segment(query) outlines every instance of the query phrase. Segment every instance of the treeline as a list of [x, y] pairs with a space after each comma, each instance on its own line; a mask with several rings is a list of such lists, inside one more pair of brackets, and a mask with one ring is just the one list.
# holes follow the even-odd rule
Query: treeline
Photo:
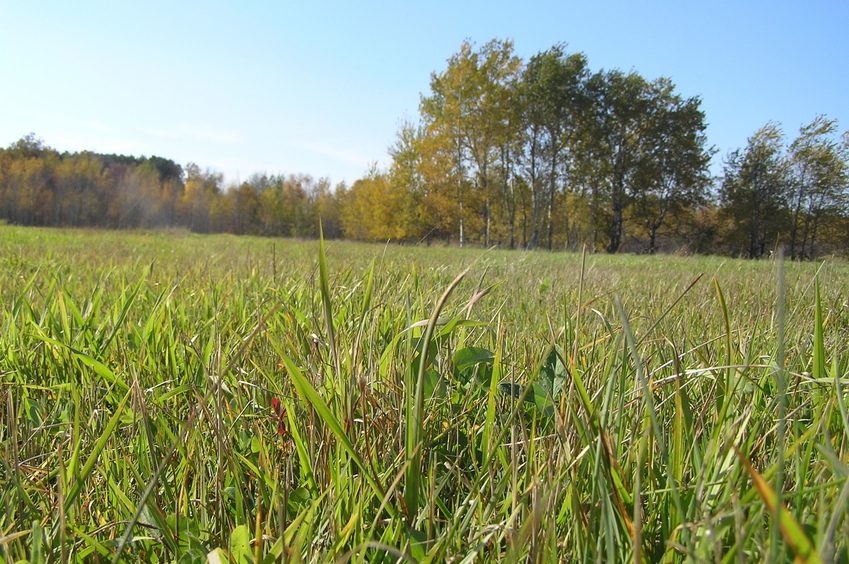
[[772, 122], [750, 137], [747, 147], [727, 155], [722, 177], [712, 178], [708, 167], [715, 150], [707, 145], [705, 116], [699, 97], [682, 97], [668, 78], [649, 80], [632, 71], [590, 71], [584, 54], [568, 54], [558, 45], [525, 61], [514, 55], [511, 41], [493, 41], [478, 49], [468, 42], [449, 61], [445, 71], [431, 75], [430, 91], [421, 98], [419, 122], [403, 124], [391, 149], [392, 163], [387, 172], [373, 172], [350, 189], [347, 206], [355, 217], [379, 219], [352, 225], [346, 233], [361, 239], [416, 239], [430, 235], [462, 244], [579, 249], [586, 244], [591, 250], [643, 252], [674, 251], [729, 254], [756, 258], [784, 245], [793, 258], [808, 258], [849, 249], [849, 135], [838, 136], [837, 123], [822, 116], [800, 129], [800, 136], [787, 145], [780, 127]]
[[319, 236], [319, 218], [323, 218], [325, 234], [330, 237], [341, 237], [337, 198], [327, 179], [316, 180], [306, 175], [254, 175], [239, 186], [225, 187], [222, 174], [202, 169], [191, 162], [184, 168], [170, 160], [158, 157], [141, 158], [83, 152], [61, 154], [31, 134], [0, 151], [0, 218], [19, 225], [90, 227], [117, 229], [183, 227], [199, 233], [227, 232], [237, 234], [310, 238]]
[[223, 176], [189, 163], [185, 168], [163, 157], [140, 158], [90, 153], [57, 153], [31, 134], [0, 151], [0, 219], [25, 225], [131, 228], [184, 227], [200, 233], [221, 232], [270, 236], [317, 237], [320, 222], [326, 236], [378, 241], [431, 242], [513, 248], [579, 249], [585, 245], [592, 251], [720, 253], [758, 258], [783, 245], [794, 260], [849, 250], [849, 134], [839, 135], [837, 122], [821, 115], [800, 129], [798, 137], [788, 142], [778, 124], [771, 122], [753, 134], [745, 147], [727, 154], [720, 178], [711, 177], [709, 166], [715, 152], [705, 139], [706, 121], [699, 97], [682, 97], [668, 78], [649, 80], [632, 71], [591, 71], [584, 54], [569, 54], [559, 44], [525, 62], [514, 54], [512, 42], [495, 40], [479, 48], [468, 42], [449, 60], [445, 71], [431, 75], [430, 91], [421, 97], [419, 121], [403, 123], [390, 150], [391, 164], [387, 171], [373, 167], [350, 187], [303, 175], [254, 175], [238, 185], [224, 187]]

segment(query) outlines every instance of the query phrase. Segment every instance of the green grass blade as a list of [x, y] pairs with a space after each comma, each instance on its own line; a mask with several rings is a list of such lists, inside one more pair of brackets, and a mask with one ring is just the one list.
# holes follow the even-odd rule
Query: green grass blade
[[406, 441], [406, 458], [410, 463], [407, 470], [404, 493], [408, 525], [412, 525], [419, 508], [419, 491], [421, 479], [421, 438], [423, 434], [424, 387], [427, 364], [431, 342], [440, 313], [454, 289], [459, 285], [472, 266], [470, 265], [456, 277], [443, 293], [437, 303], [427, 324], [421, 343], [419, 354], [419, 370], [415, 381], [408, 384], [407, 389]]
[[93, 357], [66, 344], [45, 335], [40, 327], [34, 324], [35, 333], [35, 337], [45, 342], [61, 348], [66, 349], [71, 352], [72, 356], [86, 365], [93, 369], [96, 374], [101, 377], [107, 382], [117, 387], [123, 392], [129, 391], [129, 385], [120, 378], [119, 378], [104, 364]]
[[818, 279], [815, 286], [814, 325], [814, 344], [813, 356], [812, 377], [816, 379], [827, 377], [827, 368], [824, 340], [824, 326], [820, 287]]
[[661, 425], [658, 420], [656, 408], [645, 372], [642, 360], [637, 349], [637, 345], [621, 300], [617, 294], [615, 301], [623, 326], [627, 342], [629, 346], [633, 362], [635, 363], [638, 382], [641, 388], [646, 412], [650, 420], [651, 426], [660, 454], [662, 465], [666, 469], [668, 485], [678, 514], [677, 519], [682, 520], [685, 515], [679, 492], [679, 487], [674, 475], [674, 470], [670, 463], [669, 456]]
[[779, 505], [776, 493], [763, 476], [754, 468], [749, 460], [740, 450], [735, 447], [735, 451], [752, 479], [756, 490], [770, 513], [778, 513], [779, 531], [796, 556], [796, 561], [808, 564], [821, 564], [822, 561], [804, 530], [792, 516], [788, 510], [783, 504]]
[[[288, 356], [281, 353], [282, 359], [294, 386], [300, 397], [306, 402], [312, 405], [321, 419], [334, 434], [345, 451], [359, 468], [367, 482], [379, 499], [383, 499], [384, 493], [383, 489], [371, 474], [370, 470], [363, 462], [338, 419], [333, 414], [328, 406], [318, 393]], [[394, 516], [394, 508], [390, 505], [387, 510]]]
[[[71, 485], [65, 499], [65, 512], [70, 511], [72, 505], [80, 493], [83, 485], [92, 473], [101, 453], [113, 435], [124, 414], [124, 409], [131, 396], [131, 392], [129, 390], [123, 398], [108, 421], [105, 427], [92, 448], [85, 463], [76, 476], [74, 481]], [[53, 535], [59, 530], [54, 530]], [[60, 524], [57, 522], [54, 528]]]
[[320, 221], [319, 224], [319, 283], [329, 347], [333, 358], [335, 373], [338, 377], [341, 373], [341, 367], [334, 329], [331, 298], [327, 265], [325, 242]]

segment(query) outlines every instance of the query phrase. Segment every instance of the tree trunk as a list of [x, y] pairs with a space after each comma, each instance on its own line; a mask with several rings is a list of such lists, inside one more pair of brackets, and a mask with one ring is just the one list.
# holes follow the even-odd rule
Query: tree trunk
[[608, 244], [606, 250], [608, 253], [613, 254], [617, 252], [621, 246], [622, 236], [623, 211], [621, 206], [618, 202], [614, 202], [612, 218], [608, 232]]
[[623, 234], [623, 218], [625, 202], [624, 201], [624, 180], [620, 177], [615, 179], [611, 196], [611, 207], [612, 215], [610, 223], [608, 227], [608, 243], [606, 251], [611, 254], [617, 253], [621, 247]]
[[547, 247], [550, 252], [552, 250], [553, 230], [552, 218], [553, 214], [553, 193], [549, 191], [548, 207], [547, 212]]
[[530, 180], [529, 185], [531, 193], [531, 233], [526, 247], [532, 249], [537, 247], [539, 243], [540, 231], [540, 208], [541, 208], [537, 175], [536, 152], [537, 154], [537, 141], [535, 136], [531, 142], [530, 159]]
[[551, 252], [553, 245], [553, 218], [554, 198], [556, 190], [557, 178], [557, 173], [559, 161], [560, 147], [555, 138], [560, 132], [549, 130], [549, 134], [550, 142], [552, 147], [549, 179], [548, 200], [548, 248]]

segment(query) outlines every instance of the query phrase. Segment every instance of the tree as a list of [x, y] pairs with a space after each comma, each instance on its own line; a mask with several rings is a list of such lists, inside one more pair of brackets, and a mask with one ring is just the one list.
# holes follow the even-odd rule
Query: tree
[[160, 180], [163, 182], [170, 180], [177, 181], [182, 181], [184, 172], [181, 166], [172, 160], [156, 156], [152, 156], [145, 161], [155, 168], [159, 175]]
[[[457, 233], [460, 247], [464, 246], [466, 221], [465, 212], [467, 193], [466, 165], [468, 149], [464, 133], [467, 127], [463, 122], [469, 113], [468, 102], [474, 94], [469, 87], [475, 67], [471, 44], [465, 41], [459, 53], [449, 59], [448, 69], [440, 75], [433, 73], [430, 82], [431, 96], [422, 97], [420, 108], [426, 140], [421, 146], [427, 166], [426, 171], [435, 183], [431, 188], [437, 195], [435, 202], [438, 215], [442, 217], [441, 223], [447, 227], [449, 223], [444, 218], [456, 218]], [[452, 186], [455, 195], [445, 194]]]
[[[180, 204], [180, 212], [183, 224], [193, 231], [201, 233], [208, 233], [212, 231], [211, 214], [214, 201], [221, 197], [221, 186], [223, 182], [223, 175], [209, 170], [203, 172], [197, 164], [189, 163], [186, 168], [186, 180], [184, 192]], [[219, 209], [218, 218], [223, 217], [224, 213]]]
[[418, 154], [415, 164], [416, 174], [421, 180], [420, 210], [421, 217], [428, 218], [430, 227], [424, 236], [448, 240], [459, 236], [460, 242], [465, 242], [465, 222], [463, 204], [463, 197], [470, 192], [469, 181], [460, 174], [455, 153], [451, 149], [453, 140], [445, 135], [434, 135], [424, 132], [416, 139], [415, 150]]
[[376, 165], [372, 165], [367, 175], [362, 179], [357, 180], [346, 194], [344, 210], [342, 214], [342, 232], [346, 238], [365, 240], [404, 240], [414, 235], [407, 220], [409, 216], [406, 212], [406, 201], [410, 194], [406, 187], [392, 182], [391, 175], [377, 169]]
[[770, 122], [749, 138], [746, 149], [734, 151], [727, 156], [720, 194], [720, 203], [724, 217], [730, 221], [725, 240], [733, 247], [745, 253], [750, 258], [757, 258], [766, 254], [768, 244], [777, 245], [786, 214], [786, 198], [788, 191], [788, 163], [783, 154], [783, 134], [778, 123]]
[[291, 220], [286, 220], [287, 208], [281, 187], [282, 182], [278, 177], [263, 175], [254, 175], [247, 180], [258, 191], [258, 219], [260, 234], [267, 236], [288, 236], [291, 231]]
[[12, 223], [24, 225], [49, 225], [53, 203], [54, 166], [60, 158], [56, 151], [44, 145], [43, 141], [32, 133], [11, 144], [5, 149], [0, 149], [0, 213], [0, 217]]
[[30, 133], [10, 145], [6, 151], [8, 156], [13, 159], [34, 159], [42, 157], [45, 152], [54, 152], [54, 150], [44, 145], [44, 141], [37, 137], [35, 133]]
[[181, 181], [169, 176], [164, 180], [159, 168], [151, 161], [145, 159], [128, 167], [117, 163], [110, 166], [110, 171], [118, 173], [115, 178], [110, 191], [108, 215], [111, 227], [120, 229], [145, 227], [146, 228], [174, 225], [176, 221], [177, 206], [179, 205], [183, 187]]
[[342, 237], [342, 209], [340, 195], [345, 193], [347, 186], [343, 180], [331, 189], [329, 180], [325, 179], [320, 183], [315, 195], [314, 206], [321, 220], [321, 226], [325, 239], [336, 239]]
[[683, 98], [675, 92], [674, 84], [665, 77], [649, 82], [633, 71], [627, 74], [614, 70], [595, 73], [585, 81], [586, 102], [573, 136], [573, 181], [589, 190], [588, 201], [595, 233], [608, 253], [617, 253], [625, 242], [626, 227], [647, 234], [649, 252], [656, 252], [658, 234], [670, 217], [705, 201], [710, 183], [708, 167], [713, 151], [706, 147], [705, 118], [699, 97]]
[[[522, 109], [526, 120], [525, 179], [530, 190], [531, 232], [528, 245], [531, 249], [537, 246], [541, 237], [543, 212], [545, 216], [548, 250], [552, 248], [555, 196], [559, 186], [563, 186], [567, 168], [572, 157], [569, 153], [579, 137], [578, 129], [582, 114], [586, 109], [586, 98], [584, 84], [588, 76], [586, 56], [582, 54], [565, 55], [563, 45], [556, 45], [549, 50], [538, 54], [531, 58], [522, 76]], [[568, 222], [568, 213], [557, 214]]]
[[260, 204], [258, 194], [254, 185], [245, 181], [238, 188], [233, 188], [228, 192], [227, 196], [232, 202], [232, 214], [227, 231], [236, 234], [257, 234], [260, 232], [259, 209]]
[[424, 198], [426, 193], [420, 148], [423, 130], [406, 120], [400, 127], [395, 143], [388, 149], [392, 160], [389, 172], [390, 191], [398, 196], [396, 214], [404, 232], [404, 238], [419, 240], [429, 235], [428, 225], [433, 223], [424, 204]]
[[101, 162], [88, 153], [66, 155], [54, 166], [54, 180], [53, 208], [49, 225], [92, 226], [104, 226], [109, 200], [107, 182]]
[[584, 163], [582, 171], [585, 180], [592, 188], [593, 214], [597, 229], [605, 238], [604, 248], [609, 253], [616, 253], [623, 243], [626, 208], [630, 205], [629, 191], [650, 138], [648, 131], [651, 108], [650, 85], [636, 72], [625, 74], [618, 70], [594, 73], [587, 81], [587, 91], [590, 98], [590, 106], [586, 115], [587, 125], [579, 142]]
[[4, 192], [2, 200], [5, 208], [5, 219], [13, 223], [23, 225], [47, 225], [47, 215], [46, 210], [52, 206], [52, 191], [50, 187], [52, 180], [52, 171], [44, 159], [34, 158], [12, 160], [4, 169]]
[[[424, 134], [434, 141], [426, 146], [435, 152], [434, 158], [446, 157], [451, 166], [459, 221], [459, 241], [461, 246], [465, 244], [467, 223], [471, 218], [482, 243], [489, 244], [492, 226], [493, 182], [493, 170], [499, 154], [498, 148], [511, 133], [509, 114], [522, 62], [514, 55], [512, 42], [493, 40], [475, 52], [471, 43], [465, 41], [460, 51], [451, 58], [445, 73], [431, 76], [431, 96], [422, 98], [421, 111], [424, 123]], [[468, 194], [468, 188], [473, 190], [475, 194]]]
[[837, 121], [819, 115], [811, 123], [800, 128], [800, 135], [789, 147], [789, 157], [792, 179], [790, 183], [789, 203], [791, 218], [789, 249], [791, 259], [814, 257], [816, 245], [824, 223], [836, 220], [845, 215], [849, 201], [849, 147], [835, 138], [837, 131]]
[[661, 78], [651, 83], [648, 90], [649, 108], [645, 130], [645, 137], [639, 145], [640, 156], [637, 161], [630, 189], [634, 204], [634, 217], [642, 225], [649, 237], [649, 253], [655, 253], [658, 233], [667, 221], [670, 214], [675, 214], [706, 202], [710, 181], [708, 167], [714, 150], [706, 148], [705, 115], [700, 109], [701, 100], [697, 97], [685, 99], [674, 93], [674, 86], [670, 80]]

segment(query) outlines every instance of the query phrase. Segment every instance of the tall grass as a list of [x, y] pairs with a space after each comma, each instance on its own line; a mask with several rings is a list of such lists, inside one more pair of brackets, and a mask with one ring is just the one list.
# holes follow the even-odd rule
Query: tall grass
[[647, 562], [846, 561], [849, 557], [849, 338], [847, 264], [786, 264], [707, 258], [599, 256], [360, 245], [340, 242], [304, 242], [166, 233], [110, 233], [24, 229], [0, 227], [0, 419], [0, 559], [9, 562], [131, 561], [146, 562], [479, 562], [512, 561]]

